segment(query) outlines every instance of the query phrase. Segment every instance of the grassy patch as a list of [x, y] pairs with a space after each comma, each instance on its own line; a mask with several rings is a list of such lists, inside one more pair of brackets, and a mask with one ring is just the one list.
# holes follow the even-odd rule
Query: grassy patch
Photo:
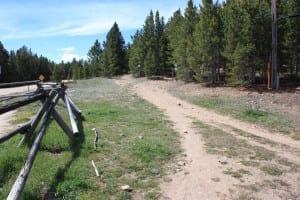
[[194, 104], [195, 103], [200, 106], [211, 109], [220, 109], [227, 103], [225, 99], [215, 98], [202, 97], [204, 98], [200, 98], [196, 100], [194, 100]]
[[[275, 154], [275, 152], [266, 149], [262, 147], [251, 145], [245, 140], [236, 138], [235, 136], [225, 132], [217, 128], [215, 128], [201, 122], [194, 122], [194, 125], [198, 128], [199, 132], [203, 137], [202, 137], [205, 141], [206, 149], [208, 153], [220, 155], [225, 156], [229, 158], [233, 158], [238, 159], [240, 163], [246, 167], [251, 168], [255, 168], [259, 169], [265, 173], [269, 175], [276, 176], [280, 176], [287, 170], [291, 169], [295, 167], [298, 168], [298, 166], [286, 159], [280, 157]], [[228, 174], [236, 178], [241, 178], [244, 174], [243, 171], [230, 169], [223, 173]]]
[[235, 170], [231, 169], [227, 169], [229, 170], [223, 171], [224, 174], [230, 175], [235, 178], [239, 179], [243, 177], [243, 175], [252, 175], [248, 170], [242, 169]]
[[242, 111], [241, 112], [239, 115], [242, 119], [245, 119], [247, 121], [254, 122], [261, 121], [265, 121], [269, 118], [271, 117], [269, 116], [271, 113], [264, 111], [253, 109], [247, 109]]
[[267, 165], [269, 166], [264, 166], [260, 168], [261, 170], [262, 171], [267, 174], [274, 176], [278, 176], [282, 175], [284, 171], [278, 167], [274, 165]]
[[202, 134], [206, 142], [206, 148], [208, 153], [224, 155], [230, 158], [238, 158], [243, 159], [247, 158], [252, 161], [259, 160], [272, 161], [275, 157], [275, 153], [261, 147], [255, 146], [248, 144], [245, 140], [239, 139], [232, 135], [220, 129], [215, 128], [202, 123], [198, 121], [199, 122], [194, 122], [195, 126], [199, 128], [199, 133]]
[[296, 140], [300, 140], [300, 131], [296, 131], [292, 136], [292, 138]]
[[[143, 193], [145, 199], [156, 199], [159, 193], [158, 178], [164, 174], [164, 165], [171, 161], [178, 152], [178, 138], [175, 132], [168, 127], [172, 126], [157, 109], [143, 100], [122, 90], [109, 79], [92, 79], [82, 81], [69, 85], [69, 93], [72, 99], [83, 112], [83, 118], [78, 120], [81, 135], [74, 140], [69, 139], [57, 124], [53, 120], [44, 137], [38, 154], [23, 193], [21, 199], [49, 199], [53, 198], [64, 199], [131, 199], [131, 193], [123, 191], [119, 188], [123, 185], [130, 185], [134, 192]], [[31, 141], [20, 147], [16, 148], [21, 136], [17, 136], [0, 145], [0, 198], [5, 199], [26, 158]], [[91, 128], [96, 128], [100, 136], [97, 150], [94, 150], [94, 133]], [[65, 107], [61, 103], [57, 108], [67, 123], [69, 121], [65, 112]], [[93, 159], [102, 177], [96, 177], [94, 170], [91, 163]]]
[[245, 166], [257, 167], [261, 164], [260, 163], [256, 161], [249, 160], [247, 161], [243, 160], [239, 162]]
[[250, 194], [242, 194], [237, 198], [240, 200], [254, 200], [255, 198]]
[[269, 144], [271, 146], [279, 146], [280, 144], [266, 138], [255, 135], [244, 131], [239, 129], [228, 126], [230, 128], [232, 128], [232, 132], [233, 131], [237, 134], [247, 138], [250, 138], [259, 143], [264, 144]]
[[238, 97], [206, 96], [202, 95], [202, 96], [195, 95], [195, 96], [177, 91], [174, 89], [170, 92], [174, 95], [189, 102], [202, 107], [209, 109], [213, 109], [222, 114], [229, 115], [238, 119], [257, 124], [267, 128], [271, 130], [278, 131], [282, 132], [287, 134], [293, 132], [295, 125], [292, 124], [291, 119], [290, 121], [287, 115], [286, 117], [283, 113], [275, 112], [265, 109], [257, 108], [253, 108], [249, 103], [249, 99], [246, 97]]

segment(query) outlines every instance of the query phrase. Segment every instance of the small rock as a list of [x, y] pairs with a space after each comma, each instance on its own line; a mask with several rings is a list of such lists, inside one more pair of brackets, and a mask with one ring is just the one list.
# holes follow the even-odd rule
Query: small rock
[[178, 106], [181, 106], [181, 103], [178, 103]]
[[171, 179], [172, 178], [167, 177], [163, 178], [163, 181], [166, 182], [171, 182], [173, 180]]
[[151, 173], [154, 175], [159, 175], [160, 173], [161, 172], [157, 169], [151, 169]]
[[211, 178], [212, 181], [216, 182], [220, 182], [220, 178], [216, 177], [217, 178]]
[[129, 192], [133, 191], [132, 190], [129, 185], [123, 185], [122, 187], [121, 185], [121, 190]]
[[221, 159], [220, 158], [219, 163], [222, 163], [220, 164], [224, 165], [228, 164], [227, 158], [225, 157]]
[[183, 132], [187, 134], [189, 132], [187, 130], [183, 130], [185, 131]]
[[138, 136], [139, 139], [143, 139], [143, 136]]
[[226, 161], [218, 161], [223, 165], [225, 165], [229, 163]]
[[183, 171], [181, 170], [183, 169], [178, 168], [174, 171], [179, 172]]
[[184, 161], [180, 161], [176, 164], [178, 164], [178, 166], [185, 166], [185, 162]]
[[121, 138], [122, 137], [126, 136], [124, 134], [120, 134]]

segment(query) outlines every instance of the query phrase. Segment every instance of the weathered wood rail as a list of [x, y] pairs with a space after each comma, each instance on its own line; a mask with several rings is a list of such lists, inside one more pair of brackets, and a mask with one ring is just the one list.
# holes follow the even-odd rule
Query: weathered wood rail
[[[19, 174], [7, 198], [9, 200], [15, 200], [19, 198], [23, 190], [39, 148], [40, 144], [50, 122], [51, 116], [55, 120], [67, 135], [68, 137], [73, 138], [79, 134], [79, 130], [76, 121], [81, 116], [81, 112], [71, 99], [66, 92], [67, 87], [62, 83], [45, 83], [38, 81], [25, 81], [27, 82], [6, 83], [0, 84], [0, 88], [7, 88], [14, 87], [31, 85], [35, 84], [37, 89], [33, 92], [29, 92], [25, 94], [6, 96], [0, 96], [0, 102], [5, 104], [0, 106], [0, 114], [8, 112], [37, 101], [41, 101], [42, 105], [36, 114], [31, 120], [12, 131], [6, 134], [0, 135], [0, 143], [4, 142], [19, 133], [24, 134], [22, 141], [27, 137], [31, 137], [38, 126], [41, 123], [40, 127], [32, 145], [24, 165]], [[71, 129], [56, 110], [55, 107], [60, 99], [65, 103], [70, 121]]]

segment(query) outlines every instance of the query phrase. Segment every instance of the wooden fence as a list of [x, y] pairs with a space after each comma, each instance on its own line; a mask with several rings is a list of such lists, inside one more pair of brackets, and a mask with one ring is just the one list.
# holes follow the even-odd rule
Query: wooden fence
[[[34, 102], [41, 101], [42, 105], [36, 114], [31, 120], [12, 131], [6, 134], [0, 134], [0, 143], [4, 142], [19, 133], [24, 134], [20, 144], [27, 138], [32, 136], [32, 134], [37, 128], [39, 124], [41, 124], [33, 142], [25, 163], [18, 176], [7, 198], [9, 200], [14, 200], [19, 198], [23, 190], [40, 145], [49, 123], [52, 116], [67, 135], [71, 138], [76, 137], [79, 133], [78, 127], [76, 121], [81, 116], [81, 112], [71, 99], [66, 92], [67, 87], [62, 83], [44, 83], [40, 81], [25, 81], [27, 82], [4, 83], [0, 84], [0, 88], [6, 88], [24, 86], [36, 85], [36, 89], [34, 91], [15, 95], [10, 95], [0, 96], [0, 114], [2, 114], [16, 109]], [[60, 99], [65, 103], [70, 121], [71, 129], [56, 110], [55, 107]]]

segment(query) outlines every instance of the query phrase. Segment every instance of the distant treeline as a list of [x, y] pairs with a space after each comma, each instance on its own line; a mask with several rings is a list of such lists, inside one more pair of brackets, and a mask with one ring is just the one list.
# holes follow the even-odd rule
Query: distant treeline
[[[87, 54], [89, 59], [79, 61], [75, 59], [71, 62], [56, 64], [44, 57], [35, 55], [25, 46], [14, 52], [8, 53], [0, 42], [0, 63], [2, 67], [1, 82], [37, 79], [39, 74], [43, 74], [47, 80], [58, 81], [64, 79], [79, 79], [95, 77], [109, 77], [126, 73], [131, 73], [136, 76], [153, 76], [169, 74], [176, 71], [177, 78], [188, 81], [208, 82], [225, 82], [232, 85], [251, 85], [266, 80], [267, 72], [267, 64], [270, 60], [272, 47], [271, 34], [271, 0], [227, 0], [224, 4], [215, 3], [211, 0], [203, 0], [200, 6], [196, 6], [193, 1], [189, 0], [184, 11], [176, 10], [166, 24], [164, 18], [160, 16], [159, 11], [151, 11], [146, 18], [142, 29], [136, 31], [130, 44], [126, 44], [116, 22], [107, 34], [106, 40], [101, 45], [97, 39]], [[279, 73], [283, 76], [297, 79], [300, 62], [300, 18], [283, 17], [278, 22], [278, 47]], [[296, 0], [278, 1], [277, 9], [279, 17], [300, 14], [300, 1]]]

